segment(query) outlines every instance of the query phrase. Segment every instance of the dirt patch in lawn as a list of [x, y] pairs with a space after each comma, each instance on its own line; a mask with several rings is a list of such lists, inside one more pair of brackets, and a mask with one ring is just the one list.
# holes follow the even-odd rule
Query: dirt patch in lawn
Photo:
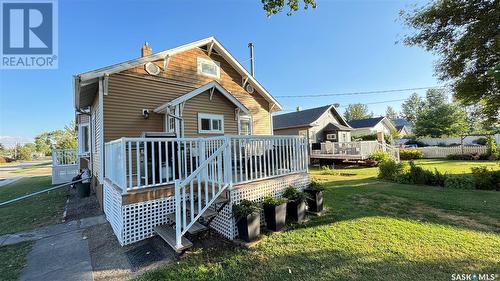
[[441, 221], [445, 221], [457, 226], [486, 231], [500, 232], [500, 222], [493, 218], [487, 216], [481, 215], [480, 218], [476, 218], [467, 215], [446, 211], [418, 202], [411, 201], [400, 197], [387, 195], [379, 193], [373, 193], [375, 194], [363, 195], [358, 195], [352, 196], [354, 202], [362, 206], [363, 206], [380, 211], [385, 214], [397, 217], [399, 216], [415, 218], [419, 220], [426, 220], [430, 218], [436, 218]]

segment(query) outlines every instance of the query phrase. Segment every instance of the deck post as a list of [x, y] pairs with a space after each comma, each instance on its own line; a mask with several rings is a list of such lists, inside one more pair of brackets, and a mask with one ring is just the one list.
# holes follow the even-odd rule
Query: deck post
[[232, 161], [231, 156], [232, 158], [231, 149], [231, 137], [227, 136], [225, 138], [224, 144], [225, 146], [223, 158], [224, 164], [223, 162], [224, 168], [224, 182], [227, 183], [232, 184]]
[[[174, 193], [175, 199], [175, 217], [176, 221], [175, 222], [176, 242], [176, 248], [181, 248], [182, 246], [182, 232], [181, 228], [182, 224], [181, 219], [181, 192], [180, 180], [175, 180], [175, 185], [174, 183], [175, 189], [175, 195]], [[185, 198], [182, 199], [183, 201]]]
[[122, 168], [122, 172], [120, 176], [121, 180], [121, 184], [122, 194], [128, 193], [127, 192], [127, 186], [126, 181], [127, 183], [126, 164], [126, 146], [125, 148], [126, 143], [125, 138], [121, 138], [121, 143], [120, 141], [121, 149], [121, 156], [119, 160], [121, 161]]

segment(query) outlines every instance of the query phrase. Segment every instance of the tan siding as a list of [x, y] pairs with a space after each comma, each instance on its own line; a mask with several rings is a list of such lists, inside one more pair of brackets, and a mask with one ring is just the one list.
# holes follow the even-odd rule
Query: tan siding
[[[256, 91], [252, 94], [247, 93], [242, 87], [242, 76], [224, 60], [220, 55], [213, 54], [209, 57], [215, 61], [219, 62], [221, 67], [220, 79], [216, 79], [222, 86], [230, 92], [251, 111], [254, 123], [253, 128], [254, 134], [272, 134], [271, 129], [269, 107], [269, 103]], [[162, 71], [160, 75], [167, 80], [183, 83], [189, 86], [196, 88], [209, 82], [214, 80], [214, 78], [197, 74], [197, 57], [209, 58], [204, 50], [196, 48], [191, 50], [172, 56], [169, 62], [168, 68], [166, 72]], [[141, 75], [149, 76], [144, 70], [143, 65], [124, 72], [143, 76]], [[161, 67], [163, 67], [163, 60], [155, 62]]]
[[228, 100], [221, 94], [215, 91], [211, 101], [210, 96], [208, 91], [186, 101], [183, 113], [183, 117], [185, 129], [184, 132], [186, 137], [207, 136], [214, 136], [214, 134], [198, 134], [198, 113], [220, 114], [224, 116], [224, 134], [236, 134], [238, 133], [236, 117], [235, 116], [235, 105]]
[[[128, 75], [110, 75], [108, 93], [104, 98], [104, 106], [105, 142], [126, 136], [131, 137], [138, 137], [143, 131], [155, 132], [164, 131], [164, 115], [154, 113], [153, 110], [164, 103], [193, 90], [194, 88], [156, 81]], [[150, 118], [144, 119], [142, 115], [142, 109], [150, 109]]]

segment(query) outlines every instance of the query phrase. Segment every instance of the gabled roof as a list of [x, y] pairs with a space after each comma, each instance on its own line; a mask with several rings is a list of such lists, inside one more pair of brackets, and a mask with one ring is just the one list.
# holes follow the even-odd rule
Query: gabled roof
[[327, 131], [352, 131], [353, 129], [353, 128], [345, 126], [338, 124], [330, 123], [322, 130]]
[[369, 118], [363, 119], [353, 120], [349, 121], [349, 124], [354, 128], [360, 128], [373, 127], [375, 126], [385, 118], [384, 116], [380, 116], [380, 117]]
[[149, 62], [164, 59], [168, 57], [191, 49], [205, 46], [209, 46], [219, 54], [246, 80], [269, 102], [275, 105], [276, 111], [282, 110], [282, 107], [278, 101], [240, 64], [218, 40], [214, 37], [210, 37], [163, 51], [146, 56], [113, 65], [95, 70], [79, 74], [76, 77], [80, 84], [77, 88], [84, 86], [90, 83], [95, 83], [98, 78], [107, 75], [120, 72]]
[[394, 119], [394, 122], [396, 126], [402, 126], [402, 125], [411, 127], [411, 123], [407, 120], [403, 118], [398, 118]]
[[326, 111], [332, 110], [336, 116], [340, 123], [342, 123], [349, 128], [349, 125], [345, 119], [339, 114], [333, 105], [325, 105], [325, 106], [303, 110], [300, 111], [283, 114], [273, 116], [273, 129], [282, 129], [287, 128], [300, 127], [313, 126], [313, 123], [317, 121]]
[[395, 126], [397, 131], [400, 132], [402, 129], [406, 127], [406, 125], [398, 125], [396, 126]]
[[216, 81], [212, 81], [192, 91], [177, 98], [158, 107], [154, 111], [157, 113], [165, 113], [169, 107], [173, 107], [192, 98], [209, 90], [217, 90], [230, 101], [234, 104], [240, 109], [244, 112], [248, 114], [250, 110], [240, 102], [223, 87]]

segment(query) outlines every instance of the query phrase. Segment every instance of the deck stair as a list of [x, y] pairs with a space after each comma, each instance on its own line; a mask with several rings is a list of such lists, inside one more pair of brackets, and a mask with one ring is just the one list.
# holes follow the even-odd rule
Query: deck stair
[[[177, 252], [181, 252], [192, 246], [191, 242], [183, 236], [185, 233], [196, 234], [206, 230], [210, 223], [224, 207], [229, 201], [226, 195], [226, 189], [231, 185], [230, 177], [232, 172], [231, 167], [231, 150], [228, 139], [208, 157], [188, 176], [183, 180], [175, 181], [175, 212], [166, 216], [171, 223], [155, 227], [155, 232], [161, 237]], [[199, 155], [205, 155], [203, 150]]]

